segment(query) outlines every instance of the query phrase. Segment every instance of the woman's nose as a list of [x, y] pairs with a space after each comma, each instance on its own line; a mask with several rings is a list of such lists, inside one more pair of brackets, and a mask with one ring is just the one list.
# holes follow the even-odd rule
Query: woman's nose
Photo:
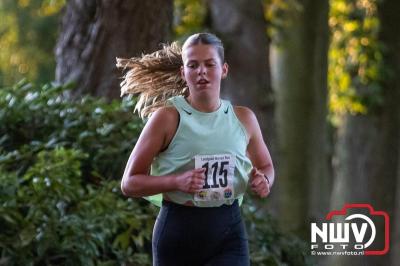
[[198, 73], [199, 75], [203, 75], [206, 74], [206, 67], [202, 65], [200, 65], [198, 69]]

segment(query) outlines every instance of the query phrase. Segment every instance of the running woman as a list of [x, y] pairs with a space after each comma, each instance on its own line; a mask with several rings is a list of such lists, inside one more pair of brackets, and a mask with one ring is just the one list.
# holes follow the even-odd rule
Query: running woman
[[121, 86], [122, 94], [138, 94], [139, 98], [136, 107], [142, 117], [149, 118], [128, 160], [121, 184], [122, 193], [129, 197], [144, 197], [161, 207], [154, 227], [152, 243], [153, 265], [161, 266], [228, 265], [246, 266], [250, 264], [249, 259], [248, 239], [239, 208], [248, 184], [255, 193], [262, 198], [268, 196], [274, 181], [274, 170], [270, 154], [263, 139], [256, 116], [248, 107], [232, 106], [230, 102], [220, 98], [220, 81], [228, 76], [228, 65], [224, 59], [224, 49], [221, 41], [215, 35], [208, 33], [199, 33], [191, 36], [186, 40], [181, 48], [175, 43], [152, 54], [144, 55], [139, 58], [117, 59], [117, 66], [129, 69]]

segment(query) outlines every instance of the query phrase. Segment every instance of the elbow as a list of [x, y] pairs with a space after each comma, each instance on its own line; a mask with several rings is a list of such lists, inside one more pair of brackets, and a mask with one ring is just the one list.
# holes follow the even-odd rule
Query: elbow
[[134, 185], [132, 181], [132, 177], [125, 177], [125, 175], [122, 179], [121, 184], [121, 191], [124, 196], [129, 197], [141, 197], [141, 196], [138, 192], [135, 185]]
[[124, 184], [123, 179], [121, 182], [121, 191], [124, 196], [129, 196], [129, 194], [125, 185]]

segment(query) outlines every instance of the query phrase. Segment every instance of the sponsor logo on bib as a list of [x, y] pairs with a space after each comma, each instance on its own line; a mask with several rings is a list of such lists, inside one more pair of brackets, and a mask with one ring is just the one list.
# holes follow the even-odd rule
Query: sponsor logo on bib
[[226, 188], [224, 191], [224, 198], [227, 198], [225, 199], [230, 198], [231, 198], [232, 194], [233, 194], [231, 189], [230, 188]]

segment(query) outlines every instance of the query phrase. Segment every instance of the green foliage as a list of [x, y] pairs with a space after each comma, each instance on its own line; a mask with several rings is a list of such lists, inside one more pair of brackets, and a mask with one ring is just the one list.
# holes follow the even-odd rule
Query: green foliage
[[51, 149], [59, 146], [81, 150], [89, 156], [82, 161], [82, 171], [86, 179], [95, 179], [100, 175], [106, 178], [120, 179], [130, 151], [134, 145], [141, 129], [142, 125], [138, 118], [134, 118], [131, 111], [135, 102], [125, 100], [122, 104], [116, 100], [110, 103], [84, 96], [78, 101], [72, 102], [62, 95], [69, 88], [58, 86], [46, 85], [42, 87], [36, 87], [22, 81], [13, 87], [0, 89], [0, 144], [3, 150], [7, 152], [7, 156], [0, 157], [0, 162], [8, 169], [14, 169], [21, 175], [31, 163], [36, 153], [42, 150]]
[[0, 239], [1, 260], [8, 265], [94, 265], [101, 263], [111, 265], [124, 262], [139, 263], [146, 266], [150, 260], [147, 246], [150, 240], [152, 225], [149, 221], [154, 219], [154, 209], [142, 208], [138, 201], [122, 200], [119, 194], [119, 185], [117, 181], [107, 182], [102, 182], [96, 186], [83, 183], [81, 178], [80, 163], [87, 155], [77, 150], [60, 148], [56, 148], [50, 151], [42, 151], [38, 153], [35, 162], [21, 178], [14, 173], [0, 170], [0, 198], [2, 203], [0, 221], [2, 232]]
[[333, 0], [330, 2], [331, 8], [329, 22], [332, 33], [332, 40], [329, 52], [329, 67], [328, 78], [330, 90], [330, 108], [332, 113], [337, 116], [345, 113], [362, 114], [373, 111], [382, 104], [382, 88], [381, 84], [384, 71], [382, 57], [382, 45], [378, 42], [379, 21], [377, 14], [377, 1], [373, 0]]
[[174, 0], [174, 29], [175, 39], [184, 39], [188, 36], [197, 32], [205, 31], [204, 30], [205, 19], [207, 14], [207, 10], [205, 2], [200, 0]]
[[145, 202], [128, 200], [120, 196], [119, 181], [108, 181], [103, 177], [120, 179], [126, 161], [142, 126], [140, 121], [132, 117], [131, 111], [134, 105], [133, 101], [114, 102], [107, 104], [103, 101], [87, 97], [75, 102], [71, 102], [61, 95], [69, 88], [49, 85], [39, 88], [25, 82], [21, 82], [11, 88], [0, 89], [0, 203], [0, 225], [2, 229], [0, 236], [0, 263], [10, 265], [116, 265], [126, 263], [138, 265], [150, 265], [150, 239], [156, 211]]
[[266, 20], [267, 26], [266, 32], [276, 46], [281, 43], [285, 37], [285, 33], [287, 29], [291, 26], [293, 22], [293, 18], [297, 12], [301, 12], [303, 8], [299, 0], [263, 0], [264, 10], [264, 16]]
[[[0, 89], [0, 145], [1, 179], [2, 213], [0, 222], [6, 233], [1, 235], [3, 245], [1, 247], [2, 259], [12, 264], [72, 264], [90, 265], [97, 261], [118, 261], [141, 260], [141, 266], [149, 262], [148, 249], [152, 226], [149, 222], [154, 218], [154, 210], [143, 208], [136, 202], [127, 201], [120, 198], [118, 181], [105, 182], [100, 176], [120, 178], [124, 164], [141, 126], [138, 120], [134, 120], [129, 113], [133, 103], [124, 101], [122, 105], [116, 102], [109, 104], [87, 97], [82, 98], [79, 102], [70, 102], [61, 95], [67, 88], [48, 85], [41, 88], [32, 86], [24, 81], [13, 87]], [[88, 184], [84, 181], [89, 177], [96, 177], [94, 184]]]
[[54, 70], [55, 66], [54, 49], [57, 37], [60, 12], [65, 3], [65, 0], [2, 0], [0, 4], [0, 43], [0, 86], [11, 85], [25, 76], [38, 83], [44, 83], [45, 81], [54, 79]]

